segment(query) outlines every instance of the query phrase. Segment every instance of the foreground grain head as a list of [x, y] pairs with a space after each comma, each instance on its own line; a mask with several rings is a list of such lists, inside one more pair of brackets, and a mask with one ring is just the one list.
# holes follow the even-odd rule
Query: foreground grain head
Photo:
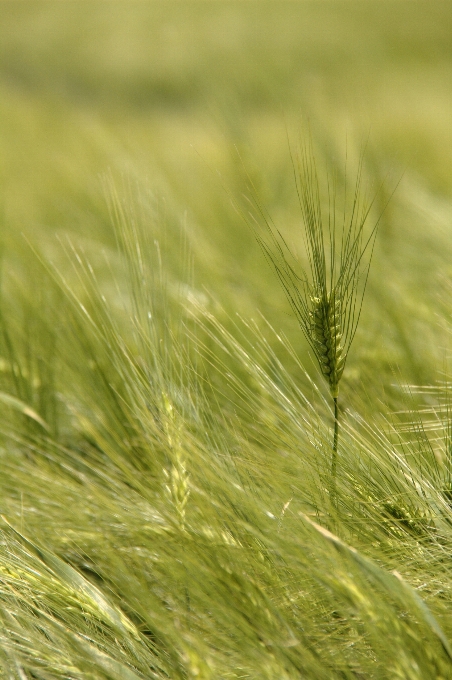
[[324, 211], [319, 179], [311, 142], [301, 147], [292, 157], [297, 192], [303, 220], [303, 235], [308, 267], [304, 267], [296, 260], [281, 233], [266, 216], [260, 204], [255, 200], [255, 206], [264, 223], [264, 231], [254, 228], [259, 243], [267, 260], [275, 272], [308, 343], [328, 384], [334, 407], [334, 434], [331, 467], [331, 497], [334, 504], [339, 430], [339, 418], [338, 399], [340, 382], [359, 321], [379, 221], [379, 217], [371, 223], [370, 217], [373, 201], [367, 200], [362, 188], [363, 158], [359, 160], [353, 194], [349, 200], [345, 179], [342, 215], [337, 207], [337, 179], [328, 180], [327, 210]]

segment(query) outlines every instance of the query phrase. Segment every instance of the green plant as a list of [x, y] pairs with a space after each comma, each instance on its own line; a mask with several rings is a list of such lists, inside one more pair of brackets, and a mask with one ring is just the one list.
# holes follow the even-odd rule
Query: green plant
[[373, 201], [368, 201], [362, 190], [363, 157], [360, 158], [352, 199], [348, 202], [346, 180], [342, 220], [337, 219], [337, 182], [328, 183], [328, 216], [325, 220], [318, 174], [311, 143], [301, 147], [298, 154], [292, 156], [297, 192], [303, 220], [303, 234], [308, 263], [308, 271], [293, 256], [283, 236], [266, 217], [260, 205], [256, 203], [266, 228], [264, 234], [255, 229], [256, 237], [266, 257], [276, 274], [303, 333], [313, 352], [322, 373], [328, 384], [334, 407], [334, 429], [331, 465], [331, 496], [334, 503], [336, 482], [339, 433], [339, 414], [338, 399], [340, 382], [359, 321], [370, 267], [379, 218], [367, 229]]
[[[81, 3], [2, 3], [0, 53], [0, 237], [2, 256], [0, 318], [0, 513], [7, 521], [0, 521], [0, 677], [10, 680], [359, 680], [447, 680], [452, 678], [452, 472], [450, 371], [437, 372], [450, 361], [452, 280], [451, 202], [450, 95], [445, 74], [450, 72], [450, 3], [391, 3], [392, 21], [388, 23], [386, 3], [218, 3], [91, 3], [89, 13]], [[378, 184], [389, 168], [405, 167], [405, 181], [380, 223], [365, 302], [351, 353], [335, 355], [339, 371], [313, 381], [306, 369], [312, 352], [261, 255], [252, 233], [219, 192], [211, 167], [217, 168], [235, 198], [243, 189], [242, 166], [250, 168], [260, 194], [291, 244], [299, 234], [301, 262], [312, 276], [302, 245], [300, 216], [279, 106], [291, 122], [301, 114], [319, 122], [312, 132], [320, 188], [325, 182], [318, 151], [340, 142], [346, 111], [348, 129], [359, 136], [363, 120], [373, 133], [366, 150], [365, 175]], [[322, 344], [344, 346], [344, 329], [335, 320], [344, 310], [329, 299], [330, 321], [320, 293], [307, 297], [310, 333]], [[336, 380], [341, 407], [335, 513], [329, 491], [333, 426], [330, 384]], [[342, 173], [329, 193], [336, 198], [338, 264], [344, 209]], [[389, 196], [381, 191], [363, 233], [362, 247]], [[328, 188], [319, 191], [328, 257]], [[97, 178], [106, 175], [109, 197], [107, 202]], [[301, 279], [299, 266], [287, 250], [285, 256]], [[363, 272], [371, 252], [371, 243], [359, 266]]]

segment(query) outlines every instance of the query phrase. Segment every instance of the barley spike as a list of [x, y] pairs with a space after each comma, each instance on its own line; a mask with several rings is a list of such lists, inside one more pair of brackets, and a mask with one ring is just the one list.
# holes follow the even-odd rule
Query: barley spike
[[328, 382], [332, 396], [337, 398], [339, 383], [344, 368], [346, 355], [341, 344], [342, 335], [341, 328], [341, 303], [333, 291], [320, 296], [310, 296], [312, 308], [309, 314], [311, 323], [310, 328], [312, 343], [315, 352], [322, 372]]

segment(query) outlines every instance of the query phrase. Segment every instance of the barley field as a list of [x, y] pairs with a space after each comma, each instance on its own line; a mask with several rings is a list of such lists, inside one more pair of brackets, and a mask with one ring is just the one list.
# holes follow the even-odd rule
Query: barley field
[[368, 0], [184, 0], [1, 0], [0, 5], [0, 212], [1, 228], [0, 381], [0, 677], [9, 680], [446, 680], [452, 677], [452, 5], [450, 1]]

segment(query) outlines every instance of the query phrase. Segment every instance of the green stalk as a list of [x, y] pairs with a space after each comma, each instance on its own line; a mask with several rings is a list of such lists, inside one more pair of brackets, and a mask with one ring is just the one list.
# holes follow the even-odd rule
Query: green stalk
[[333, 505], [337, 504], [336, 503], [336, 485], [337, 463], [338, 440], [339, 432], [339, 421], [338, 400], [338, 396], [333, 397], [334, 405], [334, 433], [332, 455], [331, 480], [331, 486], [332, 492], [331, 496]]
[[338, 401], [338, 397], [333, 397], [334, 405], [334, 436], [333, 443], [332, 466], [332, 476], [334, 480], [336, 478], [337, 460], [338, 439], [339, 429], [339, 424]]

